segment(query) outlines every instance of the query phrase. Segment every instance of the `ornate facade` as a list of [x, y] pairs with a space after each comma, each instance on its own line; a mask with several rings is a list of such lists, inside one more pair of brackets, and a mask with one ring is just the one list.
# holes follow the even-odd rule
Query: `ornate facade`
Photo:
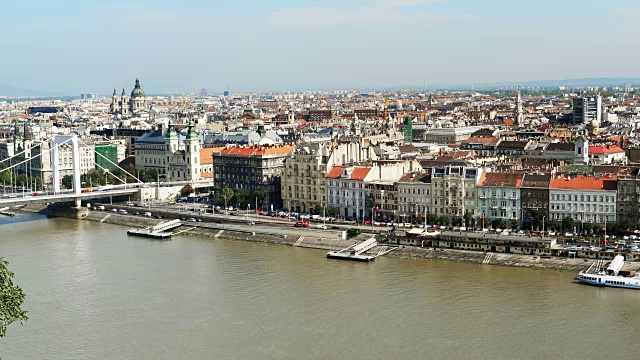
[[148, 112], [147, 101], [143, 90], [140, 85], [139, 79], [136, 79], [135, 86], [131, 92], [131, 96], [128, 97], [123, 87], [122, 93], [120, 97], [117, 96], [115, 88], [113, 93], [112, 100], [110, 107], [110, 113], [115, 115], [130, 116], [137, 115], [144, 112]]

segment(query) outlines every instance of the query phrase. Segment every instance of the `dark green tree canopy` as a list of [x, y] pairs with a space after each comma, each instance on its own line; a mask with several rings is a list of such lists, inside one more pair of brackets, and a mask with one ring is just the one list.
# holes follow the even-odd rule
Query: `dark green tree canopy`
[[0, 337], [4, 337], [6, 334], [7, 326], [16, 321], [20, 321], [21, 325], [28, 319], [27, 312], [21, 309], [21, 305], [23, 304], [25, 298], [25, 294], [21, 288], [13, 283], [14, 274], [7, 269], [8, 262], [5, 259], [0, 257]]

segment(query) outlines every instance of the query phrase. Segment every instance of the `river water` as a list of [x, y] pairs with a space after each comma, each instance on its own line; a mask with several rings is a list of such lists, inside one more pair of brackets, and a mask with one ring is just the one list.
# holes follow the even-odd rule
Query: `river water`
[[254, 243], [177, 236], [170, 242], [127, 237], [124, 227], [83, 221], [43, 218], [38, 215], [22, 214], [0, 225], [0, 255], [9, 260], [18, 284], [27, 292], [26, 308], [31, 319], [23, 326], [11, 324], [6, 338], [0, 340], [1, 359], [551, 359], [638, 359], [637, 344], [640, 328], [640, 291], [596, 288], [573, 283], [574, 273], [383, 258], [369, 264], [327, 260], [324, 251]]

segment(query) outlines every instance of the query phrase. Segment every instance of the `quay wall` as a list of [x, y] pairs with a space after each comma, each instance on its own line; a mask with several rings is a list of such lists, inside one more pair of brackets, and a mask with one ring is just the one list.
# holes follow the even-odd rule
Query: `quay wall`
[[[482, 265], [493, 265], [567, 271], [578, 271], [587, 268], [592, 260], [586, 259], [570, 259], [562, 257], [542, 257], [538, 256], [496, 253], [488, 253], [477, 251], [446, 249], [423, 248], [415, 246], [400, 246], [385, 256], [397, 258], [430, 260], [446, 262], [461, 262]], [[181, 227], [173, 231], [181, 234], [229, 240], [248, 241], [326, 250], [335, 250], [348, 247], [366, 238], [368, 234], [362, 234], [353, 239], [341, 240], [317, 237], [321, 232], [311, 230], [302, 239], [298, 236], [282, 236], [271, 234], [260, 233], [261, 227], [257, 226], [246, 230], [234, 230], [224, 229], [225, 225], [207, 223], [205, 227], [197, 223], [186, 223]], [[160, 219], [128, 215], [121, 215], [116, 213], [83, 209], [80, 217], [75, 211], [58, 211], [55, 216], [67, 217], [75, 219], [93, 221], [125, 226], [133, 228], [145, 228], [169, 220], [166, 218]], [[174, 218], [179, 218], [182, 214], [175, 214]], [[640, 268], [640, 263], [634, 263], [638, 268]], [[372, 251], [378, 252], [379, 246]], [[38, 210], [34, 208], [25, 210]]]

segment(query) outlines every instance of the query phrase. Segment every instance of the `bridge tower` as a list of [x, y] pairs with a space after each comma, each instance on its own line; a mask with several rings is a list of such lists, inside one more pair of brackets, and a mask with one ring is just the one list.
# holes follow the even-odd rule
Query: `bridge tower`
[[[67, 143], [70, 142], [72, 157], [72, 165], [73, 187], [75, 195], [80, 195], [81, 191], [81, 186], [80, 155], [79, 151], [78, 138], [76, 134], [71, 135], [54, 135], [52, 138], [52, 143], [51, 147], [52, 151], [52, 180], [55, 192], [57, 193], [61, 191], [61, 184], [59, 154], [60, 153], [59, 144]], [[77, 207], [80, 207], [81, 203], [80, 198], [76, 198], [75, 202]]]

